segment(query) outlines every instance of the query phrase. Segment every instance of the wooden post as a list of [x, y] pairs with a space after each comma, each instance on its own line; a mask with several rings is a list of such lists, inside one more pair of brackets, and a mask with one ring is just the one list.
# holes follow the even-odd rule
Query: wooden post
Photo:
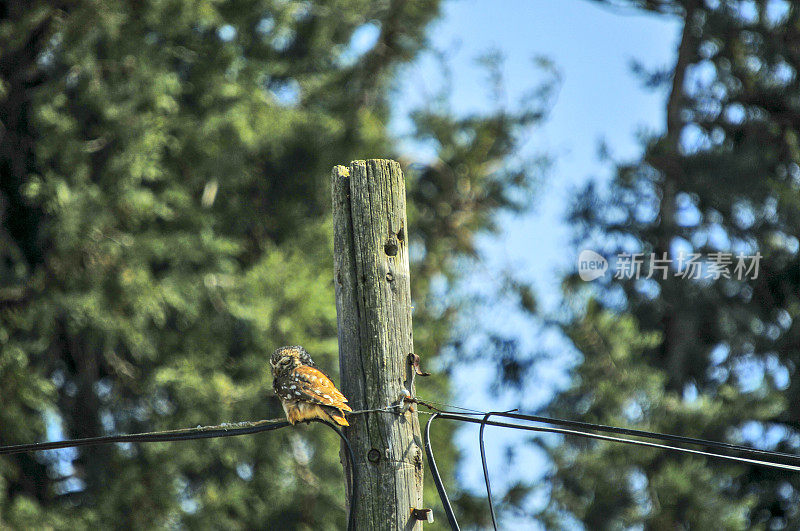
[[[336, 166], [332, 173], [334, 233], [334, 275], [336, 298], [341, 388], [354, 410], [381, 408], [398, 403], [405, 389], [413, 385], [408, 357], [413, 350], [405, 187], [400, 165], [392, 160], [351, 161], [350, 167]], [[359, 497], [355, 519], [356, 528], [366, 530], [398, 530], [421, 529], [421, 525], [412, 515], [412, 509], [422, 508], [423, 479], [422, 448], [417, 413], [379, 412], [348, 416], [351, 427], [345, 430], [354, 451], [359, 482]]]

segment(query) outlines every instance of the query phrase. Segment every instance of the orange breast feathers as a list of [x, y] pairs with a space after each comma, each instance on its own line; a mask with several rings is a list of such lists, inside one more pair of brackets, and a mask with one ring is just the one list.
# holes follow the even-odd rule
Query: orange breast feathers
[[293, 424], [297, 422], [318, 418], [331, 421], [343, 426], [349, 425], [343, 413], [353, 411], [347, 404], [347, 398], [340, 392], [326, 375], [316, 368], [304, 365], [295, 368], [289, 372], [286, 378], [282, 378], [280, 382], [276, 382], [275, 391], [281, 399], [288, 420]]

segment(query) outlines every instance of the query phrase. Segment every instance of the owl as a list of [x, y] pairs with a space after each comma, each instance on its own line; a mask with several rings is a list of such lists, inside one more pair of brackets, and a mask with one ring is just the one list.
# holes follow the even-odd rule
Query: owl
[[347, 404], [347, 399], [335, 386], [328, 376], [319, 370], [306, 350], [300, 346], [286, 346], [277, 349], [271, 356], [270, 363], [272, 371], [274, 391], [280, 399], [288, 420], [291, 424], [316, 419], [331, 421], [342, 426], [350, 426], [343, 413], [353, 411]]

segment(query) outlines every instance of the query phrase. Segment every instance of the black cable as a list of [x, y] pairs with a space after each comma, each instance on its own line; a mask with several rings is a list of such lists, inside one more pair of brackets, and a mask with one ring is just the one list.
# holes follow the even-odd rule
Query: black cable
[[[117, 443], [135, 443], [166, 442], [235, 436], [258, 433], [287, 427], [291, 425], [288, 421], [276, 419], [251, 422], [242, 422], [231, 424], [135, 434], [105, 436], [68, 440], [14, 445], [0, 447], [0, 455], [7, 455], [27, 452], [51, 450], [73, 447]], [[355, 509], [358, 498], [358, 489], [357, 470], [352, 449], [347, 438], [338, 427], [326, 421], [319, 419], [312, 419], [329, 426], [334, 429], [344, 443], [351, 464], [352, 476], [352, 483], [348, 521], [348, 530], [355, 530]]]
[[[515, 419], [653, 439], [727, 450], [750, 456], [777, 458], [800, 464], [800, 456], [781, 452], [764, 450], [716, 441], [583, 422], [507, 412], [475, 412], [484, 416], [481, 421], [467, 413], [458, 413], [443, 411], [418, 399], [419, 403], [435, 411], [426, 425], [424, 436], [426, 452], [436, 486], [452, 529], [459, 530], [458, 525], [435, 462], [430, 439], [430, 427], [434, 418], [439, 418], [481, 424], [480, 434], [481, 454], [492, 520], [496, 530], [496, 524], [484, 447], [483, 433], [486, 425], [531, 431], [570, 435], [713, 457], [762, 466], [800, 472], [800, 466], [784, 463], [679, 447], [620, 437], [614, 437], [570, 429], [535, 426], [528, 426], [488, 420], [491, 415]], [[291, 425], [286, 421], [273, 419], [254, 422], [248, 422], [148, 433], [105, 436], [70, 440], [14, 445], [0, 447], [0, 455], [111, 443], [131, 443], [164, 442], [245, 435], [282, 428]], [[352, 466], [352, 487], [348, 530], [354, 527], [354, 508], [357, 501], [357, 472], [352, 450], [347, 439], [338, 427], [330, 424], [345, 443]]]
[[480, 425], [479, 438], [480, 452], [486, 489], [487, 493], [487, 498], [489, 506], [492, 523], [494, 530], [497, 531], [497, 523], [492, 498], [491, 486], [485, 452], [484, 436], [484, 432], [488, 418], [496, 413], [494, 412], [489, 412], [484, 415]]
[[[657, 440], [702, 446], [709, 448], [717, 448], [736, 452], [756, 458], [767, 457], [781, 459], [800, 466], [800, 455], [762, 449], [722, 442], [676, 435], [603, 425], [586, 422], [515, 413], [509, 412], [495, 412], [491, 415], [547, 424], [579, 428], [587, 430], [627, 435]], [[431, 409], [441, 413], [461, 415], [466, 416], [474, 413], [462, 413], [447, 411], [434, 407], [423, 401], [419, 401], [420, 404], [425, 405]], [[478, 412], [483, 416], [487, 412]], [[473, 420], [477, 423], [481, 421]]]
[[[766, 461], [700, 450], [685, 448], [650, 442], [585, 432], [561, 428], [534, 426], [527, 426], [495, 421], [486, 421], [485, 424], [494, 426], [531, 431], [550, 433], [556, 433], [564, 435], [572, 435], [601, 440], [668, 450], [729, 460], [773, 468], [800, 472], [800, 466], [777, 462]], [[482, 420], [457, 413], [439, 412], [438, 418], [480, 424]], [[493, 415], [502, 416], [506, 414], [496, 413]], [[749, 448], [741, 447], [746, 450]]]
[[430, 473], [439, 494], [449, 525], [453, 531], [461, 531], [454, 513], [443, 483], [437, 466], [435, 461], [430, 439], [430, 428], [434, 419], [438, 418], [439, 412], [432, 414], [427, 423], [423, 434], [423, 438], [426, 454], [430, 469]]
[[[353, 531], [355, 528], [355, 522], [356, 506], [358, 498], [358, 487], [357, 468], [353, 452], [349, 441], [342, 431], [339, 427], [325, 420], [319, 419], [313, 419], [313, 421], [322, 423], [332, 428], [339, 436], [343, 442], [347, 451], [350, 464], [350, 468], [352, 472], [351, 490], [347, 526], [348, 531]], [[348, 473], [345, 466], [345, 474]]]
[[729, 443], [669, 434], [645, 431], [584, 422], [507, 412], [493, 414], [499, 416], [548, 424], [626, 435], [665, 441], [704, 446], [710, 448], [717, 448], [735, 451], [753, 456], [775, 457], [787, 460], [800, 466], [800, 456], [783, 452], [765, 450]]
[[[718, 453], [673, 446], [663, 444], [561, 428], [537, 426], [528, 426], [488, 420], [489, 416], [499, 416], [525, 420], [532, 420], [544, 423], [554, 421], [579, 424], [590, 429], [627, 430], [623, 428], [617, 428], [574, 421], [568, 421], [504, 412], [485, 412], [483, 419], [478, 419], [468, 414], [455, 413], [444, 411], [435, 411], [427, 422], [424, 433], [424, 444], [432, 476], [452, 530], [460, 530], [436, 465], [430, 441], [430, 427], [434, 419], [439, 418], [477, 424], [481, 424], [481, 454], [490, 508], [494, 525], [496, 529], [488, 471], [486, 463], [482, 432], [486, 425], [530, 431], [571, 435], [595, 439], [699, 455], [796, 472], [800, 472], [800, 466], [777, 462], [765, 461]], [[673, 436], [636, 430], [628, 430], [644, 437], [673, 437], [681, 442], [711, 446], [717, 446], [736, 451], [777, 457], [799, 459], [796, 455], [754, 449], [730, 444], [678, 436]]]
[[68, 440], [14, 445], [0, 447], [0, 455], [4, 455], [65, 448], [114, 443], [133, 443], [164, 442], [223, 437], [237, 436], [274, 430], [290, 426], [289, 422], [276, 419], [251, 422], [243, 422], [213, 426], [135, 434], [115, 435]]
[[[191, 428], [134, 434], [113, 435], [57, 441], [0, 446], [0, 455], [6, 455], [36, 451], [41, 451], [93, 445], [117, 443], [134, 443], [165, 442], [246, 435], [287, 427], [291, 425], [288, 421], [277, 419], [236, 422], [210, 426], [199, 426], [195, 428]], [[368, 410], [354, 411], [350, 415], [384, 411], [391, 411], [399, 406], [387, 406], [387, 407]]]

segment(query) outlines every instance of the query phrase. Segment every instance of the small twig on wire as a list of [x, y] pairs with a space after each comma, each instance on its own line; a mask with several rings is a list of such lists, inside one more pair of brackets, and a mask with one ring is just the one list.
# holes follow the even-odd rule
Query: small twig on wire
[[410, 398], [410, 397], [404, 400], [408, 402], [419, 404], [426, 407], [432, 411], [439, 412], [445, 412], [447, 411], [436, 406], [441, 406], [446, 408], [453, 409], [465, 412], [464, 414], [484, 415], [486, 412], [445, 403], [428, 400], [423, 400], [418, 397]]

